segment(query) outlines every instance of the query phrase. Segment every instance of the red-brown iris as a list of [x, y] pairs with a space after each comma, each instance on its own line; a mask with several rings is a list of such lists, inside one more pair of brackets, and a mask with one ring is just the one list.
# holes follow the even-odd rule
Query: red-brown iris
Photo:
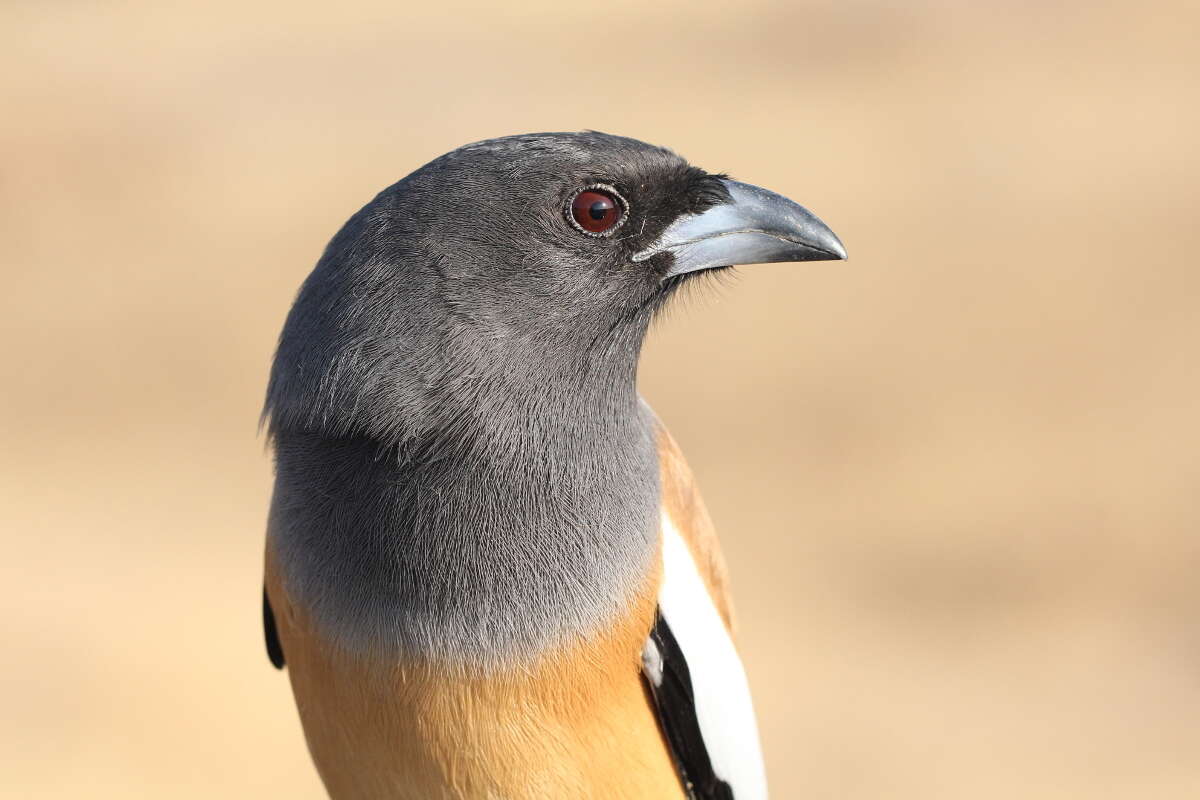
[[621, 201], [612, 193], [602, 188], [596, 187], [579, 192], [571, 203], [570, 214], [575, 223], [587, 233], [602, 234], [612, 229], [621, 221], [624, 211]]

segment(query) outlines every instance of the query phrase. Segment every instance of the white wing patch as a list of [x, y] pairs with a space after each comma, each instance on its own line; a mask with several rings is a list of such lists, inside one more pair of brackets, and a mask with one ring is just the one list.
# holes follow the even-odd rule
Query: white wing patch
[[730, 636], [698, 571], [689, 549], [665, 511], [662, 516], [663, 546], [663, 582], [659, 596], [660, 612], [672, 631], [686, 659], [695, 697], [696, 713], [702, 736], [716, 775], [730, 785], [737, 800], [764, 800], [767, 796], [766, 780], [756, 722], [745, 672]]

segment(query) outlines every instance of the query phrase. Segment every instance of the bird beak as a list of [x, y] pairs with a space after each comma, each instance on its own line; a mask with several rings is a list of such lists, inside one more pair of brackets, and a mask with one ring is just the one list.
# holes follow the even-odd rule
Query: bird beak
[[820, 219], [798, 204], [782, 196], [756, 186], [729, 180], [722, 180], [731, 195], [731, 201], [711, 207], [702, 213], [684, 216], [672, 223], [653, 246], [634, 255], [632, 260], [639, 262], [666, 251], [674, 255], [674, 263], [666, 277], [717, 267], [743, 264], [832, 260], [846, 260], [846, 252], [840, 240]]

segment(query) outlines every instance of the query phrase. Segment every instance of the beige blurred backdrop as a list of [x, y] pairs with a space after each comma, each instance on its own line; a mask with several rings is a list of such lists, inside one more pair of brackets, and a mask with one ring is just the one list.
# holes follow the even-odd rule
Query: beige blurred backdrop
[[746, 267], [718, 290], [694, 295], [656, 328], [642, 364], [642, 389], [687, 450], [723, 536], [739, 602], [741, 647], [754, 687], [775, 798], [1200, 798], [1200, 225], [1200, 6], [1193, 2], [879, 2], [736, 3], [520, 2], [466, 8], [452, 3], [8, 2], [0, 5], [0, 327], [2, 456], [0, 460], [0, 794], [14, 798], [321, 798], [284, 677], [267, 666], [259, 623], [261, 545], [271, 466], [255, 427], [274, 341], [295, 290], [338, 225], [380, 188], [457, 144], [514, 132], [595, 128], [669, 145], [700, 165], [792, 195], [827, 220], [848, 244], [850, 262]]

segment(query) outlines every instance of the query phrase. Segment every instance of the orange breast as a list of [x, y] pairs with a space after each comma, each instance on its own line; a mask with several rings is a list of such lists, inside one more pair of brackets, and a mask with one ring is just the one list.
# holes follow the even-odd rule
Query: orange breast
[[640, 676], [640, 653], [655, 612], [659, 573], [657, 567], [628, 606], [628, 613], [600, 634], [550, 658], [484, 675], [439, 664], [407, 663], [346, 653], [330, 647], [286, 594], [268, 546], [267, 585], [303, 726], [312, 756], [333, 800], [437, 800], [441, 798], [640, 798], [683, 798], [683, 793]]
[[[602, 631], [540, 661], [490, 672], [347, 653], [329, 645], [288, 595], [268, 543], [266, 583], [310, 751], [333, 800], [393, 800], [581, 798], [680, 799], [684, 794], [640, 676], [640, 654], [654, 619], [662, 568], [658, 561], [630, 601], [625, 614]], [[733, 622], [727, 575], [716, 536], [690, 471], [674, 440], [659, 424], [661, 504], [684, 539], [727, 627]]]

